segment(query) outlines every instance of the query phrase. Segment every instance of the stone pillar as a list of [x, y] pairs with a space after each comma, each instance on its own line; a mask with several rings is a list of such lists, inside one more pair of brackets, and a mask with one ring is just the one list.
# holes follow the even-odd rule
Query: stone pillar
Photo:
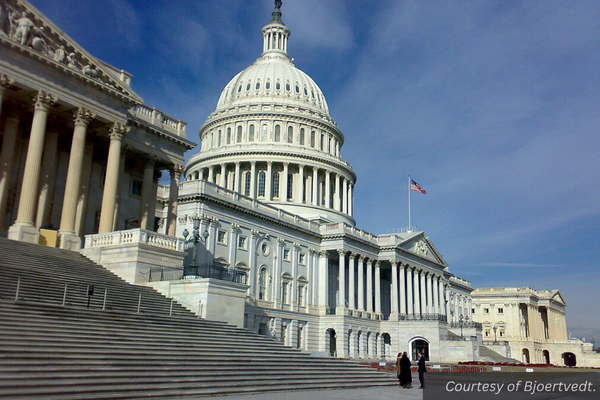
[[370, 313], [374, 312], [373, 311], [373, 297], [372, 299], [373, 291], [373, 277], [372, 260], [368, 258], [367, 265], [367, 280], [366, 307], [366, 311]]
[[[128, 146], [123, 146], [121, 149], [121, 154], [119, 162], [119, 170], [117, 184], [117, 189], [115, 201], [115, 207], [113, 219], [113, 231], [119, 230], [119, 217], [121, 209], [122, 202], [124, 202], [123, 193], [123, 182], [125, 175], [125, 169], [127, 156], [130, 152]], [[127, 193], [127, 190], [124, 191]]]
[[14, 80], [10, 79], [4, 74], [0, 74], [0, 117], [4, 100], [5, 93], [8, 88], [14, 83]]
[[318, 168], [314, 167], [313, 168], [312, 191], [311, 193], [312, 201], [312, 205], [318, 205]]
[[318, 297], [319, 315], [326, 315], [327, 313], [329, 294], [329, 282], [328, 259], [328, 255], [327, 251], [320, 251], [319, 255], [318, 276]]
[[348, 287], [349, 291], [348, 292], [348, 307], [353, 310], [356, 309], [356, 295], [355, 290], [356, 286], [355, 265], [355, 254], [349, 253], [349, 266]]
[[236, 257], [237, 249], [237, 243], [239, 228], [239, 224], [231, 223], [230, 237], [229, 248], [229, 269], [234, 271], [237, 261]]
[[445, 287], [445, 305], [447, 321], [452, 323], [452, 317], [450, 299], [450, 292], [449, 287], [447, 284]]
[[305, 185], [304, 184], [304, 165], [300, 164], [299, 163], [298, 168], [299, 168], [298, 177], [297, 191], [295, 196], [296, 202], [302, 204], [304, 200]]
[[81, 239], [76, 235], [75, 228], [75, 222], [77, 209], [77, 205], [80, 194], [81, 186], [81, 179], [85, 147], [87, 128], [89, 124], [95, 115], [88, 110], [80, 107], [74, 115], [74, 130], [69, 160], [66, 184], [59, 231], [61, 238], [60, 243], [60, 247], [65, 249], [78, 250], [81, 246]]
[[47, 118], [49, 110], [56, 100], [50, 95], [40, 90], [34, 100], [34, 112], [22, 183], [18, 208], [17, 218], [15, 224], [9, 228], [8, 237], [10, 239], [24, 241], [32, 243], [38, 243], [39, 237], [39, 231], [34, 225], [40, 173]]
[[391, 266], [392, 284], [391, 297], [391, 313], [389, 319], [392, 320], [398, 320], [398, 261], [394, 260], [390, 260]]
[[57, 151], [58, 143], [58, 134], [55, 132], [48, 132], [46, 135], [42, 160], [43, 168], [41, 172], [37, 211], [36, 218], [36, 226], [38, 229], [46, 226], [50, 224], [54, 196], [57, 167], [59, 156]]
[[273, 297], [274, 307], [277, 308], [282, 304], [281, 293], [282, 295], [282, 286], [281, 282], [282, 268], [283, 248], [285, 240], [281, 238], [277, 238], [277, 248], [275, 254], [274, 260], [274, 264], [275, 270], [273, 280], [274, 285], [273, 292], [274, 296]]
[[283, 164], [283, 171], [282, 176], [280, 180], [280, 186], [282, 189], [282, 194], [280, 191], [280, 196], [279, 194], [280, 201], [287, 202], [288, 200], [288, 186], [289, 180], [288, 182], [289, 168], [289, 163], [285, 162]]
[[399, 274], [400, 274], [399, 288], [400, 304], [400, 315], [407, 315], [406, 294], [406, 281], [405, 277], [406, 273], [406, 264], [400, 264]]
[[426, 282], [426, 278], [425, 271], [421, 271], [420, 283], [421, 285], [420, 297], [421, 301], [421, 314], [426, 314], [427, 312], [427, 295]]
[[300, 304], [298, 304], [298, 276], [299, 278], [298, 269], [298, 255], [300, 247], [300, 243], [293, 243], [292, 250], [292, 275], [293, 279], [292, 284], [291, 302], [293, 309], [293, 311], [297, 311]]
[[365, 307], [364, 294], [365, 290], [364, 283], [364, 257], [360, 256], [358, 260], [358, 311], [365, 311]]
[[272, 200], [272, 184], [273, 178], [272, 161], [267, 161], [266, 183], [265, 192], [265, 198], [268, 202]]
[[208, 182], [213, 183], [214, 183], [214, 167], [212, 164], [208, 169]]
[[333, 206], [336, 211], [341, 211], [340, 202], [340, 175], [336, 173], [335, 176], [334, 200], [334, 202]]
[[375, 266], [375, 313], [377, 314], [381, 314], [381, 263], [380, 261], [376, 261]]
[[93, 159], [93, 143], [88, 143], [85, 148], [84, 152], [84, 156], [81, 181], [82, 183], [80, 195], [77, 206], [76, 216], [75, 231], [77, 236], [81, 237], [85, 234], [86, 216], [88, 208], [88, 202], [90, 191], [90, 183]]
[[314, 262], [314, 249], [310, 248], [308, 250], [308, 255], [306, 263], [307, 271], [307, 278], [309, 282], [307, 286], [307, 290], [306, 294], [307, 300], [306, 302], [308, 308], [314, 305], [313, 292], [314, 294], [314, 286], [317, 281], [313, 276], [315, 267]]
[[347, 214], [351, 216], [353, 216], [353, 187], [352, 183], [349, 183], [348, 190], [348, 210]]
[[[211, 253], [212, 255], [213, 253], [213, 258], [214, 260], [214, 252], [216, 240], [216, 229], [218, 221], [218, 218], [212, 218], [210, 219], [209, 228], [209, 236], [206, 240], [206, 244], [207, 258], [206, 262], [209, 263], [213, 260], [209, 259]], [[202, 234], [202, 231], [199, 233]]]
[[256, 199], [256, 161], [252, 161], [251, 163], [251, 167], [250, 176], [251, 174], [250, 181], [250, 197], [254, 199]]
[[427, 273], [426, 278], [426, 283], [425, 281], [427, 296], [427, 313], [430, 314], [434, 313], [433, 309], [433, 297], [432, 288], [433, 284], [432, 279], [432, 275], [431, 273]]
[[411, 315], [415, 315], [414, 298], [414, 269], [407, 265], [407, 314]]
[[326, 189], [325, 198], [325, 207], [327, 208], [331, 208], [331, 176], [330, 171], [326, 170], [325, 171], [325, 191]]
[[433, 287], [433, 307], [432, 312], [436, 314], [440, 314], [439, 303], [439, 295], [438, 288], [439, 290], [438, 280], [437, 276], [433, 279], [432, 283]]
[[142, 197], [140, 205], [140, 229], [152, 230], [154, 226], [154, 215], [150, 214], [151, 203], [156, 203], [157, 199], [156, 196], [156, 192], [153, 192], [154, 186], [154, 170], [157, 159], [156, 157], [147, 157], [145, 161], [142, 190]]
[[119, 176], [119, 169], [121, 154], [122, 140], [129, 130], [129, 128], [119, 123], [115, 123], [111, 129], [110, 134], [110, 142], [104, 187], [99, 229], [99, 233], [107, 233], [113, 231], [114, 227], [115, 199], [117, 195]]
[[10, 188], [10, 180], [13, 166], [13, 162], [15, 150], [16, 140], [19, 124], [19, 116], [17, 112], [8, 116], [6, 120], [2, 144], [2, 148], [0, 154], [0, 229], [6, 229], [5, 220], [8, 195]]
[[348, 183], [347, 179], [344, 178], [343, 181], [343, 189], [342, 196], [343, 194], [342, 212], [348, 214]]
[[183, 171], [183, 166], [178, 164], [174, 164], [170, 170], [171, 178], [169, 197], [168, 214], [168, 235], [172, 236], [176, 236], [177, 213], [178, 203], [178, 198], [179, 182], [181, 174]]
[[420, 272], [415, 269], [413, 277], [414, 285], [414, 289], [413, 293], [414, 297], [414, 314], [417, 315], [421, 315], [421, 305], [420, 284]]
[[257, 244], [257, 239], [259, 235], [258, 231], [253, 228], [250, 232], [248, 257], [249, 275], [247, 283], [249, 287], [249, 294], [256, 298], [259, 289], [257, 287], [258, 277], [256, 264]]
[[338, 252], [339, 256], [338, 269], [339, 283], [338, 300], [337, 305], [336, 314], [339, 314], [343, 315], [345, 307], [346, 301], [345, 288], [346, 284], [345, 267], [345, 250], [339, 248]]
[[219, 186], [224, 187], [222, 188], [227, 188], [226, 183], [227, 166], [224, 162], [222, 165], [221, 163], [221, 167], [219, 179]]
[[[233, 190], [237, 193], [240, 193], [240, 189], [241, 185], [240, 186], [241, 179], [240, 166], [240, 162], [235, 162], [234, 184]], [[267, 179], [268, 181], [268, 176]]]

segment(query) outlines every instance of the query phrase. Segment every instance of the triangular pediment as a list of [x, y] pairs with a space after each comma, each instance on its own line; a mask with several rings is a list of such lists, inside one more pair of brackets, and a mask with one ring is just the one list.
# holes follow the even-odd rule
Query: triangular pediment
[[447, 266], [445, 261], [442, 256], [433, 244], [427, 235], [423, 232], [415, 232], [414, 234], [407, 237], [400, 245], [401, 248], [406, 251], [414, 254], [422, 258]]
[[71, 38], [43, 14], [25, 0], [3, 0], [0, 4], [0, 41], [41, 60], [45, 63], [72, 75], [76, 76], [105, 90], [130, 99], [136, 102], [144, 101], [128, 86], [130, 75], [107, 64], [93, 56]]
[[552, 298], [552, 300], [565, 306], [566, 306], [566, 302], [559, 290], [555, 290], [551, 298]]

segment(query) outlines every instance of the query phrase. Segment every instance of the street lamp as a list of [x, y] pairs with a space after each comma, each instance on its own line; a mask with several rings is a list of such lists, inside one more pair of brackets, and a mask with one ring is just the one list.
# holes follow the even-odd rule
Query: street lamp
[[198, 276], [197, 251], [197, 247], [198, 243], [206, 243], [209, 233], [207, 229], [205, 229], [201, 237], [199, 232], [200, 222], [200, 218], [196, 215], [193, 219], [193, 228], [192, 235], [188, 238], [190, 234], [186, 228], [182, 233], [184, 239], [184, 243], [193, 243], [193, 260], [192, 265], [184, 266], [183, 277], [192, 276]]
[[494, 337], [494, 344], [497, 344], [497, 330], [498, 328], [497, 324], [495, 324], [493, 325]]

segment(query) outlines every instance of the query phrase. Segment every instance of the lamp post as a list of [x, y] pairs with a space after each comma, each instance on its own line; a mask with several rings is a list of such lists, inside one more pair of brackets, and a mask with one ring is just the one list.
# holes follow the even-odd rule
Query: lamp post
[[498, 327], [497, 324], [495, 324], [493, 325], [494, 337], [494, 344], [497, 344], [497, 331]]
[[198, 276], [197, 251], [197, 247], [198, 243], [205, 243], [209, 235], [208, 231], [209, 230], [205, 229], [201, 237], [199, 232], [200, 222], [200, 218], [196, 215], [193, 219], [193, 228], [192, 235], [188, 238], [190, 234], [188, 230], [184, 229], [182, 233], [185, 243], [193, 243], [193, 252], [192, 250], [193, 259], [192, 264], [184, 267], [183, 276], [184, 280], [187, 276], [194, 277]]

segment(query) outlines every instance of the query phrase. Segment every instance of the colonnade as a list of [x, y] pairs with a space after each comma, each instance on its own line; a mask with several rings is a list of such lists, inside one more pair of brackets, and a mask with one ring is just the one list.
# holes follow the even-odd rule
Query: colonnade
[[192, 180], [196, 179], [205, 180], [241, 194], [266, 201], [274, 201], [303, 204], [308, 204], [332, 209], [353, 216], [353, 180], [345, 175], [315, 166], [284, 162], [260, 162], [254, 161], [244, 162], [238, 161], [230, 163], [223, 163], [202, 168], [188, 174], [187, 179]]
[[[34, 98], [33, 116], [27, 148], [23, 150], [25, 160], [18, 198], [16, 221], [9, 229], [9, 238], [38, 243], [39, 228], [49, 224], [49, 209], [53, 201], [58, 155], [58, 133], [53, 131], [47, 132], [47, 122], [57, 98], [45, 91], [38, 91]], [[77, 107], [73, 112], [74, 127], [69, 155], [64, 196], [61, 205], [59, 231], [61, 239], [61, 247], [74, 249], [79, 247], [87, 213], [87, 202], [90, 196], [90, 179], [94, 141], [88, 140], [90, 125], [96, 116], [92, 111], [83, 107]], [[102, 197], [99, 225], [99, 234], [115, 230], [119, 205], [120, 189], [124, 173], [126, 153], [132, 150], [123, 146], [123, 142], [131, 127], [116, 121], [107, 127], [110, 139]], [[6, 115], [0, 161], [0, 229], [6, 229], [4, 217], [7, 211], [11, 175], [16, 159], [18, 132], [24, 113], [17, 107], [6, 107], [5, 95], [6, 85], [0, 85], [0, 111]], [[158, 175], [156, 169], [156, 158], [147, 157], [140, 214], [142, 229], [153, 229]], [[171, 197], [169, 207], [169, 234], [175, 235], [178, 183], [182, 170], [182, 166], [172, 165]]]

